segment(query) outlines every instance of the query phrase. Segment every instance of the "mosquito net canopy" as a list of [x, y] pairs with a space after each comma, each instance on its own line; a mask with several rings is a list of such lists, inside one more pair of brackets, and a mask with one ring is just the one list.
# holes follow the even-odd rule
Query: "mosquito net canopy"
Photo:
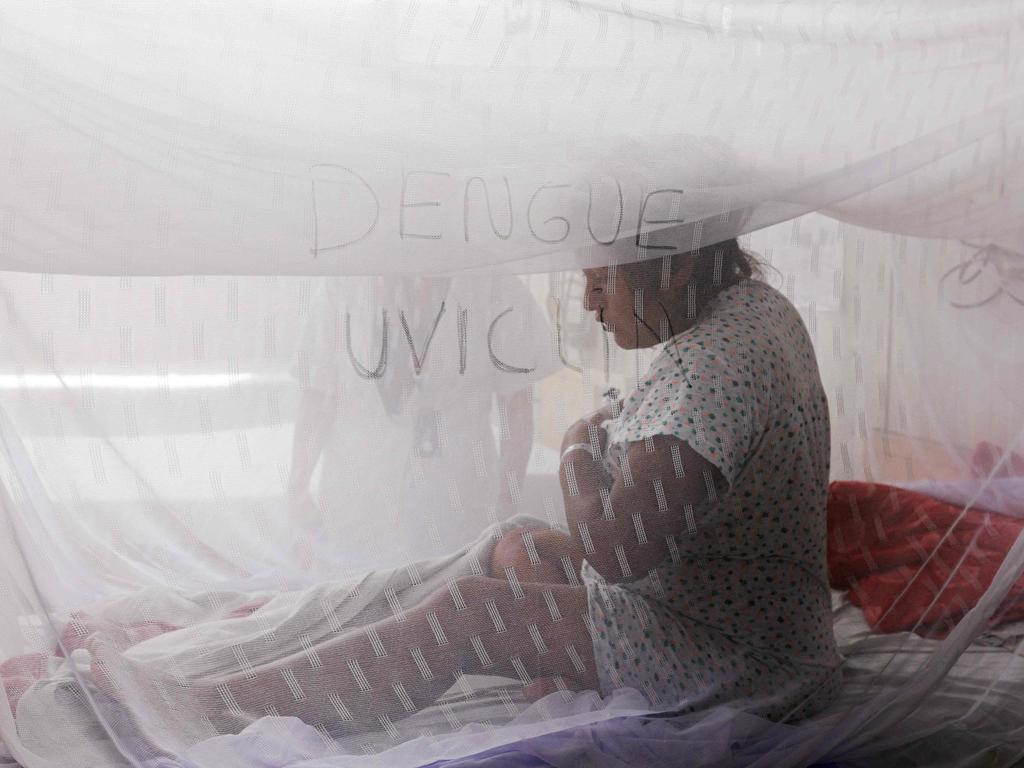
[[182, 3], [12, 0], [0, 8], [0, 517], [0, 763], [35, 768], [267, 766], [1012, 766], [1024, 758], [1024, 143], [1024, 7], [1018, 2], [581, 2], [422, 0]]

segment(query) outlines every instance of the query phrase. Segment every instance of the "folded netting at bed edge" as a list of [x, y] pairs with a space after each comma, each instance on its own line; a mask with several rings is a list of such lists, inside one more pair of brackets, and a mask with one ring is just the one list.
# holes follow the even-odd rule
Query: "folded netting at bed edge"
[[1004, 0], [854, 3], [451, 2], [127, 4], [58, 0], [0, 6], [0, 679], [0, 741], [24, 768], [210, 768], [548, 764], [741, 766], [1014, 764], [1024, 753], [1020, 715], [1024, 468], [1024, 91], [1021, 5]]

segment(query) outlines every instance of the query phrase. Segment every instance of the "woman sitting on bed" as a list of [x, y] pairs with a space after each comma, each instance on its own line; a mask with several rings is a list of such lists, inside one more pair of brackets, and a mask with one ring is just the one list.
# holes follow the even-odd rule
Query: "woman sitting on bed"
[[828, 408], [808, 334], [790, 301], [753, 276], [748, 258], [733, 239], [699, 252], [615, 267], [586, 270], [586, 307], [624, 349], [663, 346], [638, 388], [625, 399], [577, 422], [565, 434], [560, 474], [569, 531], [521, 528], [508, 531], [494, 548], [489, 574], [457, 578], [427, 599], [365, 629], [316, 646], [315, 664], [303, 653], [217, 681], [218, 698], [236, 710], [297, 716], [331, 730], [363, 714], [384, 724], [433, 702], [464, 672], [519, 677], [532, 695], [563, 687], [610, 691], [627, 686], [643, 692], [657, 710], [685, 712], [726, 704], [774, 719], [795, 719], [816, 712], [835, 697], [840, 679], [832, 631], [825, 558], [829, 438]]

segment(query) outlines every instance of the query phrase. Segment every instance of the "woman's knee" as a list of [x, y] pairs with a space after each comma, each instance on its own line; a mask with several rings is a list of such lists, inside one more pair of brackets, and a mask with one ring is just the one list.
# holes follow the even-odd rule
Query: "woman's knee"
[[489, 574], [497, 578], [507, 578], [511, 568], [517, 578], [524, 581], [551, 583], [564, 583], [567, 579], [560, 561], [557, 557], [545, 557], [546, 549], [541, 545], [546, 537], [553, 534], [564, 535], [546, 528], [516, 528], [507, 532], [496, 542], [492, 554]]
[[495, 577], [505, 576], [506, 568], [511, 567], [520, 572], [524, 572], [532, 565], [530, 552], [527, 543], [527, 537], [532, 535], [532, 529], [526, 528], [515, 528], [504, 533], [494, 546], [491, 557], [490, 574]]

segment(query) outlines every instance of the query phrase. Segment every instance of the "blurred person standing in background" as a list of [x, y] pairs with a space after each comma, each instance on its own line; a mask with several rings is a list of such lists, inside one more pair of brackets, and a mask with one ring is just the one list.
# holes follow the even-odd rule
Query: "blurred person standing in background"
[[288, 492], [293, 543], [303, 561], [341, 555], [347, 566], [373, 568], [440, 554], [472, 540], [488, 523], [509, 516], [525, 478], [534, 436], [532, 385], [558, 368], [545, 315], [521, 278], [418, 277], [332, 278], [326, 280], [311, 309], [293, 371], [302, 392], [295, 428]]

